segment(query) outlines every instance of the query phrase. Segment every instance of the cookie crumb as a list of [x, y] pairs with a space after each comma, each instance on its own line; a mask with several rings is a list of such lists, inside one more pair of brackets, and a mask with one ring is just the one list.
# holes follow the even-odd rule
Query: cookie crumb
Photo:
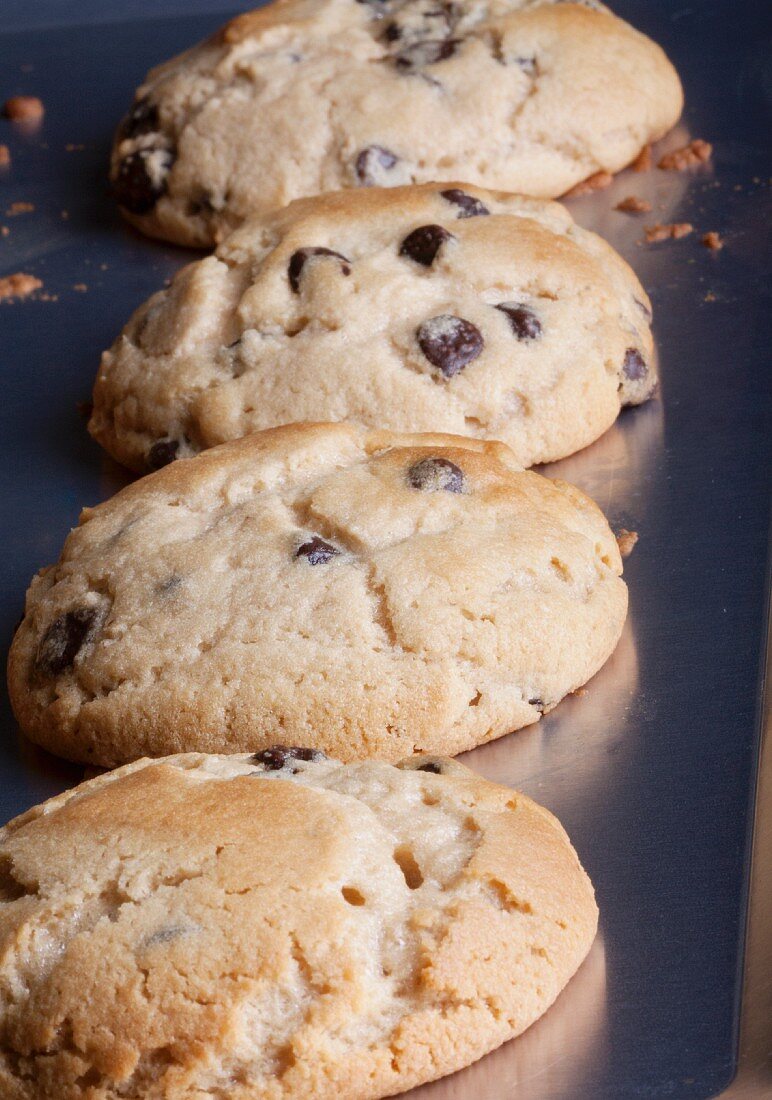
[[73, 285], [72, 289], [76, 291], [81, 293], [85, 293], [88, 289], [87, 284], [83, 283], [77, 283]]
[[60, 214], [61, 219], [64, 220], [68, 220], [69, 218], [69, 211], [65, 210], [62, 210]]
[[621, 528], [616, 537], [617, 542], [620, 554], [623, 559], [629, 557], [638, 541], [639, 537], [637, 532]]
[[713, 251], [721, 250], [724, 246], [724, 243], [717, 231], [709, 231], [702, 236], [701, 243], [707, 248]]
[[663, 224], [659, 223], [645, 228], [645, 235], [647, 243], [654, 243], [670, 239], [679, 239], [688, 235], [693, 231], [693, 224], [686, 222], [682, 223], [671, 223]]
[[588, 692], [585, 686], [581, 686], [570, 693], [574, 696], [581, 697], [587, 696]]
[[11, 154], [8, 146], [4, 144], [0, 144], [0, 167], [6, 167], [10, 165], [11, 161]]
[[13, 298], [24, 298], [43, 286], [43, 281], [30, 274], [19, 272], [0, 279], [0, 299]]
[[599, 171], [576, 185], [564, 194], [563, 198], [572, 198], [595, 192], [595, 191], [607, 188], [613, 181], [613, 176], [609, 173], [605, 171]]
[[653, 162], [651, 144], [644, 145], [636, 159], [632, 162], [631, 167], [634, 172], [646, 172], [651, 170]]
[[22, 201], [17, 201], [12, 203], [10, 207], [6, 211], [6, 216], [16, 216], [22, 214], [33, 212], [36, 209], [33, 203]]
[[67, 143], [65, 146], [65, 151], [68, 152], [81, 151], [85, 149], [85, 144]]
[[3, 115], [11, 121], [33, 123], [41, 121], [45, 112], [44, 105], [38, 97], [21, 95], [10, 97], [3, 105]]
[[712, 155], [713, 148], [711, 144], [701, 139], [695, 139], [685, 146], [663, 156], [658, 163], [659, 169], [681, 171], [708, 162]]
[[2, 225], [0, 228], [0, 236], [5, 237], [9, 236], [10, 230], [8, 226]]
[[704, 302], [714, 302], [718, 300], [716, 294], [712, 291], [708, 291], [704, 297]]
[[650, 212], [652, 208], [651, 203], [634, 195], [630, 195], [616, 204], [615, 209], [622, 212], [631, 213], [641, 213]]

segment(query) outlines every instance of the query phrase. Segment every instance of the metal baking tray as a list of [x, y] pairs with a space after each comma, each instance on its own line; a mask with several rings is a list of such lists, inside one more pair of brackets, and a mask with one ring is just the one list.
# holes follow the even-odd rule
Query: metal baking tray
[[[753, 0], [697, 0], [680, 7], [663, 0], [617, 0], [616, 11], [662, 43], [682, 73], [688, 101], [684, 119], [662, 148], [702, 136], [716, 145], [712, 166], [689, 173], [623, 173], [609, 189], [570, 203], [579, 222], [602, 233], [631, 261], [653, 298], [662, 383], [660, 399], [627, 413], [594, 447], [546, 470], [578, 483], [599, 501], [615, 528], [635, 529], [641, 540], [625, 566], [632, 606], [623, 639], [611, 661], [581, 694], [567, 700], [537, 725], [467, 755], [466, 763], [487, 776], [523, 789], [560, 815], [595, 883], [602, 915], [600, 935], [587, 962], [550, 1012], [523, 1037], [455, 1076], [410, 1094], [422, 1100], [608, 1100], [772, 1095], [758, 1051], [770, 1048], [770, 876], [771, 758], [760, 771], [767, 576], [770, 364], [769, 212], [770, 46], [768, 14]], [[1, 122], [0, 142], [10, 145], [13, 165], [0, 173], [0, 221], [10, 229], [0, 240], [0, 275], [22, 270], [42, 278], [45, 288], [32, 300], [0, 303], [2, 575], [1, 637], [8, 644], [32, 572], [54, 559], [81, 506], [107, 498], [128, 478], [89, 441], [77, 403], [88, 400], [99, 356], [135, 307], [191, 255], [141, 238], [122, 224], [107, 193], [105, 169], [112, 130], [147, 68], [213, 31], [234, 6], [212, 0], [35, 0], [4, 0], [0, 32], [3, 98], [16, 92], [40, 95], [47, 107], [43, 128], [28, 136]], [[83, 772], [37, 750], [20, 737], [4, 697], [0, 746], [0, 816], [4, 819], [80, 780]], [[692, 221], [692, 236], [655, 245], [642, 245], [643, 224]], [[629, 193], [650, 199], [655, 208], [648, 218], [618, 213], [613, 205]], [[699, 243], [708, 230], [719, 230], [726, 248], [714, 254]], [[35, 204], [33, 213], [3, 215], [19, 201]], [[755, 857], [751, 860], [754, 812], [759, 812]]]

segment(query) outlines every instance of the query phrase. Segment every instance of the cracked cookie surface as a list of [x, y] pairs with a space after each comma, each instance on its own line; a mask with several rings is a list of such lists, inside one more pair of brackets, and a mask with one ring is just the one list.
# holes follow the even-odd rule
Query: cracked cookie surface
[[252, 213], [265, 213], [299, 197], [337, 189], [461, 179], [491, 187], [553, 198], [600, 171], [616, 172], [635, 159], [641, 148], [667, 131], [679, 117], [683, 99], [678, 76], [660, 48], [600, 4], [521, 0], [281, 0], [234, 19], [211, 39], [150, 72], [116, 135], [111, 172], [113, 191], [126, 216], [144, 232], [188, 245], [214, 244]]
[[616, 646], [625, 619], [627, 595], [617, 543], [598, 507], [574, 487], [519, 469], [505, 445], [437, 435], [401, 436], [343, 424], [289, 426], [243, 438], [151, 474], [82, 516], [57, 563], [34, 579], [8, 661], [11, 696], [19, 723], [32, 739], [61, 756], [109, 766], [143, 756], [183, 751], [254, 751], [278, 741], [309, 745], [348, 761], [373, 756], [392, 761], [415, 751], [454, 754], [533, 722], [594, 674]]
[[645, 401], [656, 384], [648, 298], [628, 264], [600, 237], [580, 228], [561, 205], [455, 183], [334, 193], [296, 202], [270, 216], [252, 219], [207, 258], [184, 268], [170, 285], [139, 308], [111, 349], [104, 354], [95, 387], [91, 433], [118, 460], [140, 472], [253, 431], [295, 421], [348, 420], [400, 431], [442, 431], [506, 441], [522, 466], [559, 459], [594, 441], [613, 423], [622, 406]]
[[0, 1089], [7, 1100], [375, 1100], [460, 1069], [524, 1030], [549, 1007], [585, 958], [595, 934], [598, 914], [591, 885], [562, 827], [549, 812], [515, 791], [484, 781], [454, 761], [412, 759], [405, 770], [374, 761], [345, 766], [325, 758], [302, 759], [295, 750], [272, 749], [272, 757], [184, 755], [137, 763], [93, 780], [31, 810], [0, 830]]

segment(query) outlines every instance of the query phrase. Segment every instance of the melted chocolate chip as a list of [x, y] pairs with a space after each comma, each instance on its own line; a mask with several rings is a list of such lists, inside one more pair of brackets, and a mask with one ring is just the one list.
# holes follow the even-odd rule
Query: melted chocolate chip
[[479, 329], [468, 321], [453, 315], [445, 314], [427, 320], [417, 330], [417, 339], [424, 356], [448, 378], [453, 377], [481, 354], [484, 346], [484, 341]]
[[180, 447], [179, 441], [171, 439], [157, 441], [150, 449], [146, 458], [146, 463], [150, 471], [156, 471], [169, 464], [176, 459]]
[[119, 126], [117, 136], [118, 141], [128, 140], [147, 133], [157, 131], [159, 127], [159, 114], [157, 106], [151, 102], [150, 97], [146, 96], [136, 102], [124, 117]]
[[360, 152], [357, 157], [355, 167], [357, 178], [365, 186], [377, 186], [398, 163], [399, 158], [389, 150], [381, 146], [374, 145], [368, 147]]
[[453, 239], [453, 235], [441, 226], [433, 224], [419, 227], [410, 233], [403, 241], [400, 247], [399, 254], [408, 257], [417, 263], [427, 267], [431, 266], [439, 250], [445, 241]]
[[291, 288], [294, 293], [299, 293], [301, 276], [306, 263], [310, 258], [319, 256], [332, 257], [339, 260], [342, 274], [347, 277], [351, 272], [350, 263], [346, 257], [339, 253], [325, 247], [307, 247], [295, 251], [290, 259], [288, 267], [288, 277]]
[[418, 490], [431, 492], [442, 491], [454, 493], [462, 493], [464, 489], [464, 476], [462, 470], [452, 462], [446, 459], [437, 457], [430, 457], [422, 460], [410, 467], [407, 473], [407, 481], [411, 487]]
[[446, 38], [448, 39], [436, 40], [418, 41], [401, 50], [395, 57], [395, 63], [398, 68], [410, 70], [435, 64], [449, 58], [455, 53], [458, 43], [456, 39]]
[[334, 546], [317, 536], [313, 536], [309, 541], [301, 545], [296, 552], [295, 558], [305, 557], [310, 565], [315, 566], [321, 564], [325, 564], [330, 561], [332, 557], [340, 554], [340, 551]]
[[499, 303], [495, 308], [504, 313], [508, 319], [512, 330], [519, 340], [523, 341], [536, 339], [540, 337], [542, 332], [542, 325], [534, 311], [527, 307], [518, 303], [510, 302]]
[[453, 205], [459, 208], [458, 218], [466, 218], [478, 216], [486, 216], [490, 214], [489, 210], [480, 200], [457, 188], [450, 188], [440, 192], [441, 197]]
[[291, 761], [296, 760], [310, 762], [318, 762], [327, 758], [326, 754], [319, 750], [301, 747], [290, 747], [282, 745], [277, 745], [254, 754], [250, 760], [255, 763], [263, 765], [266, 770], [281, 770]]
[[622, 371], [625, 377], [633, 381], [638, 381], [644, 378], [648, 372], [648, 367], [641, 353], [636, 348], [628, 348], [625, 353], [622, 367]]
[[38, 647], [35, 659], [35, 671], [50, 676], [56, 676], [71, 668], [82, 647], [93, 637], [101, 621], [101, 612], [95, 608], [79, 608], [68, 612], [55, 620], [47, 630]]
[[[148, 149], [132, 153], [120, 162], [113, 185], [113, 192], [118, 203], [130, 212], [139, 215], [149, 213], [167, 189], [166, 175], [172, 163], [172, 155], [168, 150]], [[158, 159], [160, 178], [154, 178], [149, 171], [148, 162], [150, 155]]]

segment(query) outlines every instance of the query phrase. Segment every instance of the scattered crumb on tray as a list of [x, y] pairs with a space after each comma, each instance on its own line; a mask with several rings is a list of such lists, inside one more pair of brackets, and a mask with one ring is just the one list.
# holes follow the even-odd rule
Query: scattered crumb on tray
[[588, 693], [587, 688], [583, 686], [580, 686], [571, 693], [572, 695], [580, 697], [586, 696]]
[[9, 236], [10, 230], [8, 226], [2, 225], [0, 228], [0, 236], [5, 237]]
[[651, 170], [653, 161], [651, 146], [647, 144], [643, 146], [637, 158], [632, 162], [631, 167], [634, 172], [646, 172]]
[[695, 139], [685, 146], [664, 155], [657, 164], [660, 169], [681, 171], [708, 162], [712, 155], [713, 148], [711, 144], [701, 139]]
[[81, 151], [85, 149], [85, 145], [78, 143], [67, 143], [65, 146], [65, 151], [68, 152]]
[[708, 291], [704, 297], [704, 302], [714, 302], [718, 300], [716, 294], [712, 291]]
[[629, 557], [640, 537], [636, 531], [632, 531], [622, 528], [616, 535], [617, 542], [620, 554], [623, 559]]
[[693, 231], [692, 223], [684, 222], [682, 223], [671, 223], [663, 224], [659, 223], [645, 228], [645, 235], [647, 243], [655, 243], [670, 239], [679, 239], [688, 235]]
[[87, 292], [88, 288], [87, 284], [80, 282], [73, 285], [72, 289], [80, 293], [84, 293]]
[[38, 97], [21, 95], [9, 98], [3, 105], [3, 115], [11, 121], [32, 123], [42, 121], [45, 111], [43, 103]]
[[65, 210], [62, 210], [60, 216], [62, 220], [68, 220], [69, 218], [69, 211]]
[[0, 167], [6, 167], [10, 165], [11, 161], [11, 155], [8, 146], [4, 144], [0, 144]]
[[0, 278], [0, 299], [15, 298], [25, 298], [43, 286], [42, 281], [31, 274], [19, 272]]
[[15, 216], [27, 213], [33, 212], [35, 208], [34, 204], [24, 201], [14, 201], [6, 211], [6, 216]]
[[571, 198], [595, 192], [595, 191], [607, 188], [613, 181], [613, 177], [610, 173], [603, 171], [599, 171], [576, 185], [562, 196], [566, 198]]
[[617, 203], [615, 209], [622, 212], [629, 213], [643, 213], [650, 212], [652, 208], [651, 203], [634, 195], [630, 195]]
[[709, 231], [702, 236], [701, 243], [707, 248], [713, 251], [721, 250], [724, 246], [724, 242], [717, 231]]

